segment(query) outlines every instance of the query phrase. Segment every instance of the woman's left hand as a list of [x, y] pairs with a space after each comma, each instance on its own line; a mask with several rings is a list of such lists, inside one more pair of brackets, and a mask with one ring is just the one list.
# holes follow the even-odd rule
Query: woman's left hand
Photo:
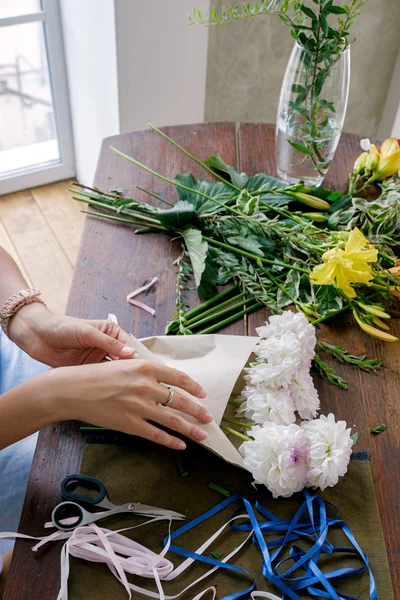
[[127, 333], [114, 323], [104, 320], [87, 320], [64, 316], [57, 316], [50, 312], [43, 304], [34, 302], [20, 309], [11, 320], [9, 332], [11, 340], [34, 359], [52, 367], [79, 365], [100, 362], [108, 355], [120, 358], [131, 358], [135, 351], [126, 344], [129, 338]]

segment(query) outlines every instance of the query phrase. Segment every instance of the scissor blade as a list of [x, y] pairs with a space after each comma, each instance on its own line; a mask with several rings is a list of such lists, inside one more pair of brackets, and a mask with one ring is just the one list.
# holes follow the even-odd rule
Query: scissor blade
[[181, 520], [186, 519], [185, 515], [178, 512], [157, 507], [140, 503], [134, 503], [134, 507], [132, 511], [134, 514], [146, 516], [153, 517], [165, 516], [170, 517], [174, 520]]

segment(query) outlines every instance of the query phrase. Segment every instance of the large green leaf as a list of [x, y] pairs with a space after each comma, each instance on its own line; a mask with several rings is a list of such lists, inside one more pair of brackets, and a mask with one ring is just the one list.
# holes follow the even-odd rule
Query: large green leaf
[[170, 229], [174, 229], [179, 230], [191, 224], [195, 216], [194, 206], [190, 203], [186, 201], [179, 201], [170, 209], [159, 209], [157, 215], [158, 218], [162, 224]]
[[220, 156], [211, 156], [206, 158], [204, 162], [214, 170], [221, 174], [227, 174], [230, 180], [234, 185], [240, 189], [244, 188], [249, 178], [246, 173], [239, 173], [235, 168], [231, 166], [226, 164]]
[[332, 312], [336, 311], [342, 307], [342, 300], [338, 293], [338, 290], [332, 285], [313, 285], [315, 297], [315, 301], [317, 305], [317, 310], [320, 315], [323, 316]]
[[[185, 190], [178, 187], [178, 192], [181, 200], [185, 200], [193, 205], [197, 215], [208, 214], [212, 214], [222, 210], [220, 205], [228, 203], [234, 193], [231, 187], [227, 184], [223, 182], [217, 182], [209, 180], [200, 180], [196, 181], [192, 175], [178, 175], [174, 178], [177, 182], [191, 188], [191, 190]], [[216, 202], [201, 195], [198, 192], [216, 200]]]
[[[192, 174], [180, 174], [175, 177], [175, 179], [177, 182], [187, 187], [192, 188], [196, 187], [197, 181]], [[184, 201], [188, 200], [188, 196], [190, 196], [191, 192], [180, 187], [177, 187], [177, 190], [180, 200]]]
[[226, 237], [228, 243], [234, 246], [238, 246], [248, 251], [261, 257], [264, 257], [264, 253], [261, 249], [261, 245], [256, 235], [251, 234], [234, 235], [236, 236]]
[[248, 191], [253, 194], [257, 193], [268, 192], [273, 190], [277, 190], [284, 189], [288, 187], [285, 183], [278, 179], [272, 176], [263, 173], [259, 173], [252, 177], [250, 177], [245, 186]]
[[215, 260], [211, 255], [210, 251], [207, 255], [205, 263], [205, 268], [202, 275], [201, 282], [197, 290], [199, 297], [202, 300], [207, 297], [210, 297], [215, 290], [217, 284], [218, 276], [218, 271]]
[[293, 302], [293, 299], [297, 300], [299, 296], [300, 277], [300, 273], [298, 271], [291, 270], [288, 274], [283, 285], [283, 288], [278, 289], [277, 298], [277, 304], [279, 308], [283, 308], [289, 305]]
[[205, 264], [208, 248], [207, 242], [203, 240], [200, 230], [192, 228], [183, 231], [182, 233], [189, 256], [192, 264], [196, 287], [199, 287], [206, 265]]
[[[261, 203], [273, 206], [284, 206], [296, 201], [294, 197], [286, 194], [280, 193], [264, 193], [257, 197]], [[263, 208], [261, 204], [261, 208], [264, 212], [267, 209]]]

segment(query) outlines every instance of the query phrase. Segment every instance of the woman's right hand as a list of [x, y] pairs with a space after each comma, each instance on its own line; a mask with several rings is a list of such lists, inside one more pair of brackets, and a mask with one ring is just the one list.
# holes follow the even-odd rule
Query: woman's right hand
[[182, 440], [157, 427], [161, 425], [200, 442], [208, 437], [206, 431], [195, 423], [191, 423], [182, 418], [182, 412], [204, 423], [210, 423], [213, 419], [212, 415], [203, 407], [180, 392], [175, 392], [173, 400], [169, 405], [170, 411], [161, 405], [168, 400], [169, 390], [166, 386], [173, 386], [181, 389], [198, 398], [205, 398], [206, 393], [200, 385], [184, 373], [161, 364], [138, 359], [110, 361], [96, 364], [58, 368], [45, 374], [48, 386], [46, 395], [58, 420], [74, 419], [145, 438], [174, 449], [182, 450], [187, 446]]

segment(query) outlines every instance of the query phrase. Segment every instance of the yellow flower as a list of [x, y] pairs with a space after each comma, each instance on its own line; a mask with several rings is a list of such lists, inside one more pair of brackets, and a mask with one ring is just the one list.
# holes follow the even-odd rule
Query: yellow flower
[[350, 284], [359, 283], [369, 285], [373, 277], [372, 268], [368, 263], [376, 262], [378, 257], [378, 251], [371, 245], [358, 228], [354, 228], [350, 233], [344, 249], [338, 246], [324, 253], [321, 257], [325, 263], [315, 266], [310, 276], [311, 282], [318, 285], [330, 285], [336, 281], [336, 285], [350, 298], [356, 297], [356, 293]]
[[386, 138], [379, 149], [374, 144], [370, 144], [368, 139], [363, 140], [361, 145], [365, 151], [368, 147], [369, 152], [363, 152], [355, 161], [353, 169], [353, 174], [358, 174], [364, 171], [368, 174], [370, 183], [378, 180], [382, 181], [390, 177], [400, 170], [400, 142], [395, 138]]
[[378, 180], [382, 181], [394, 175], [400, 168], [400, 145], [397, 139], [393, 138], [384, 139], [379, 151], [373, 143], [369, 146], [370, 157], [366, 162], [367, 169], [369, 163], [370, 167], [372, 180]]

